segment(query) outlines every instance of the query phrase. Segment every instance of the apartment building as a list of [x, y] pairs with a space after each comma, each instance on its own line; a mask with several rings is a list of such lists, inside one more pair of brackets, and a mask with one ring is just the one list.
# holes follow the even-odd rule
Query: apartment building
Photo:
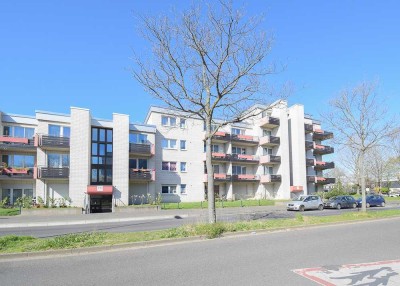
[[[8, 198], [10, 203], [15, 203], [17, 198], [24, 195], [44, 200], [47, 204], [69, 201], [74, 206], [81, 207], [87, 212], [102, 212], [113, 211], [115, 207], [142, 203], [155, 198], [160, 193], [164, 202], [188, 202], [205, 200], [207, 181], [205, 162], [204, 124], [200, 119], [183, 113], [160, 107], [151, 107], [145, 120], [145, 124], [131, 124], [128, 115], [113, 113], [112, 120], [94, 119], [88, 109], [71, 107], [70, 114], [61, 114], [39, 111], [33, 117], [0, 113], [0, 199]], [[324, 161], [323, 156], [334, 152], [333, 148], [322, 144], [324, 140], [332, 138], [334, 134], [322, 130], [320, 122], [305, 114], [303, 105], [287, 106], [287, 102], [282, 101], [269, 107], [260, 105], [253, 106], [256, 116], [243, 122], [222, 127], [212, 137], [212, 157], [215, 189], [217, 196], [228, 199], [242, 199], [265, 198], [287, 199], [294, 195], [311, 193], [322, 190], [323, 186], [335, 182], [334, 178], [326, 178], [323, 171], [334, 167], [334, 163]]]

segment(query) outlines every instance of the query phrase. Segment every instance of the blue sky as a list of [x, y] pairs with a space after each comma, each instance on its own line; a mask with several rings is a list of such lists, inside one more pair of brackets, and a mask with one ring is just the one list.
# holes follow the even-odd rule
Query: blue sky
[[[188, 6], [189, 1], [173, 1], [149, 0], [145, 1], [105, 0], [66, 1], [60, 0], [1, 0], [0, 5], [0, 110], [9, 113], [33, 115], [35, 110], [45, 110], [69, 114], [69, 106], [91, 108], [93, 116], [100, 118], [111, 118], [113, 112], [129, 114], [132, 122], [143, 122], [149, 106], [161, 104], [145, 93], [142, 88], [132, 77], [128, 69], [132, 67], [132, 49], [142, 50], [148, 47], [138, 34], [135, 13], [155, 15], [169, 12], [173, 6], [177, 11]], [[274, 33], [276, 39], [270, 56], [271, 62], [287, 64], [285, 72], [268, 77], [269, 82], [291, 81], [297, 89], [289, 99], [289, 104], [300, 103], [305, 105], [305, 110], [316, 117], [328, 107], [328, 101], [341, 90], [366, 80], [377, 80], [379, 84], [378, 93], [385, 97], [392, 113], [397, 114], [400, 106], [400, 16], [400, 1], [363, 1], [359, 0], [325, 1], [276, 1], [235, 1], [235, 5], [245, 5], [247, 15], [265, 13], [265, 29]]]

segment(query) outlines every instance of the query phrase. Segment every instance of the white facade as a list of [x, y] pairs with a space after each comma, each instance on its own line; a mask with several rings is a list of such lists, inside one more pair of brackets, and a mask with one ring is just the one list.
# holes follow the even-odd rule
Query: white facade
[[[0, 165], [0, 198], [8, 197], [12, 204], [18, 196], [25, 195], [43, 199], [47, 203], [54, 200], [69, 199], [73, 206], [83, 207], [87, 211], [98, 211], [103, 209], [150, 202], [161, 196], [163, 202], [191, 202], [204, 200], [207, 186], [205, 170], [205, 135], [203, 121], [180, 112], [158, 107], [151, 107], [144, 124], [130, 124], [128, 115], [114, 113], [111, 120], [94, 119], [88, 109], [72, 107], [69, 115], [38, 111], [35, 117], [0, 113], [0, 162], [6, 162], [8, 166]], [[311, 193], [322, 190], [323, 185], [335, 180], [323, 177], [323, 170], [334, 167], [333, 162], [323, 162], [323, 155], [334, 152], [332, 148], [323, 144], [323, 140], [331, 138], [332, 133], [321, 130], [321, 123], [304, 114], [303, 105], [289, 106], [283, 101], [270, 106], [254, 106], [255, 116], [242, 122], [221, 127], [214, 135], [212, 143], [214, 182], [217, 195], [228, 200], [265, 198], [284, 199], [303, 193]]]

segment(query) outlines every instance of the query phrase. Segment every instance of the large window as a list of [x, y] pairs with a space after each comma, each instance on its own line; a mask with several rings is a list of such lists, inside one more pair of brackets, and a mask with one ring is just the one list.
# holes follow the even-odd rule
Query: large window
[[174, 117], [166, 116], [162, 116], [161, 118], [161, 122], [163, 126], [176, 126], [176, 118]]
[[273, 167], [265, 166], [264, 167], [264, 175], [273, 175]]
[[175, 172], [176, 171], [176, 167], [177, 163], [176, 162], [172, 162], [164, 161], [162, 163], [162, 170], [167, 171], [171, 171]]
[[263, 148], [263, 155], [272, 155], [273, 151], [271, 148]]
[[231, 130], [232, 134], [237, 135], [244, 135], [245, 133], [246, 132], [242, 129], [236, 128], [232, 128]]
[[7, 166], [15, 168], [28, 168], [32, 169], [34, 166], [35, 160], [35, 156], [29, 155], [2, 155], [2, 161], [0, 162], [3, 162], [7, 164]]
[[144, 144], [148, 143], [147, 134], [135, 133], [130, 133], [129, 136], [129, 143]]
[[111, 129], [97, 128], [92, 128], [91, 163], [91, 184], [96, 185], [112, 185], [112, 172], [113, 150], [113, 132]]
[[138, 169], [148, 169], [148, 163], [147, 159], [142, 159], [133, 158], [129, 159], [129, 168]]
[[242, 166], [232, 166], [232, 171], [233, 175], [247, 174], [246, 173], [246, 167]]
[[246, 148], [236, 147], [232, 147], [232, 154], [246, 154]]
[[34, 128], [23, 127], [17, 126], [4, 126], [3, 131], [3, 135], [9, 137], [25, 138], [32, 139], [34, 135]]
[[59, 154], [51, 153], [49, 154], [48, 155], [48, 165], [46, 165], [50, 168], [56, 168], [69, 167], [69, 154]]
[[163, 185], [162, 188], [162, 194], [176, 194], [176, 185]]
[[70, 127], [57, 125], [51, 125], [51, 123], [48, 127], [48, 134], [49, 136], [62, 137], [70, 137]]

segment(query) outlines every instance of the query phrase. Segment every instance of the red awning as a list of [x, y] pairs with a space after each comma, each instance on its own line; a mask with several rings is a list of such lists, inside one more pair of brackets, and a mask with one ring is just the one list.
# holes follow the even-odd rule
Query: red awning
[[92, 195], [112, 195], [113, 190], [113, 186], [107, 185], [91, 185], [87, 187], [87, 194]]

